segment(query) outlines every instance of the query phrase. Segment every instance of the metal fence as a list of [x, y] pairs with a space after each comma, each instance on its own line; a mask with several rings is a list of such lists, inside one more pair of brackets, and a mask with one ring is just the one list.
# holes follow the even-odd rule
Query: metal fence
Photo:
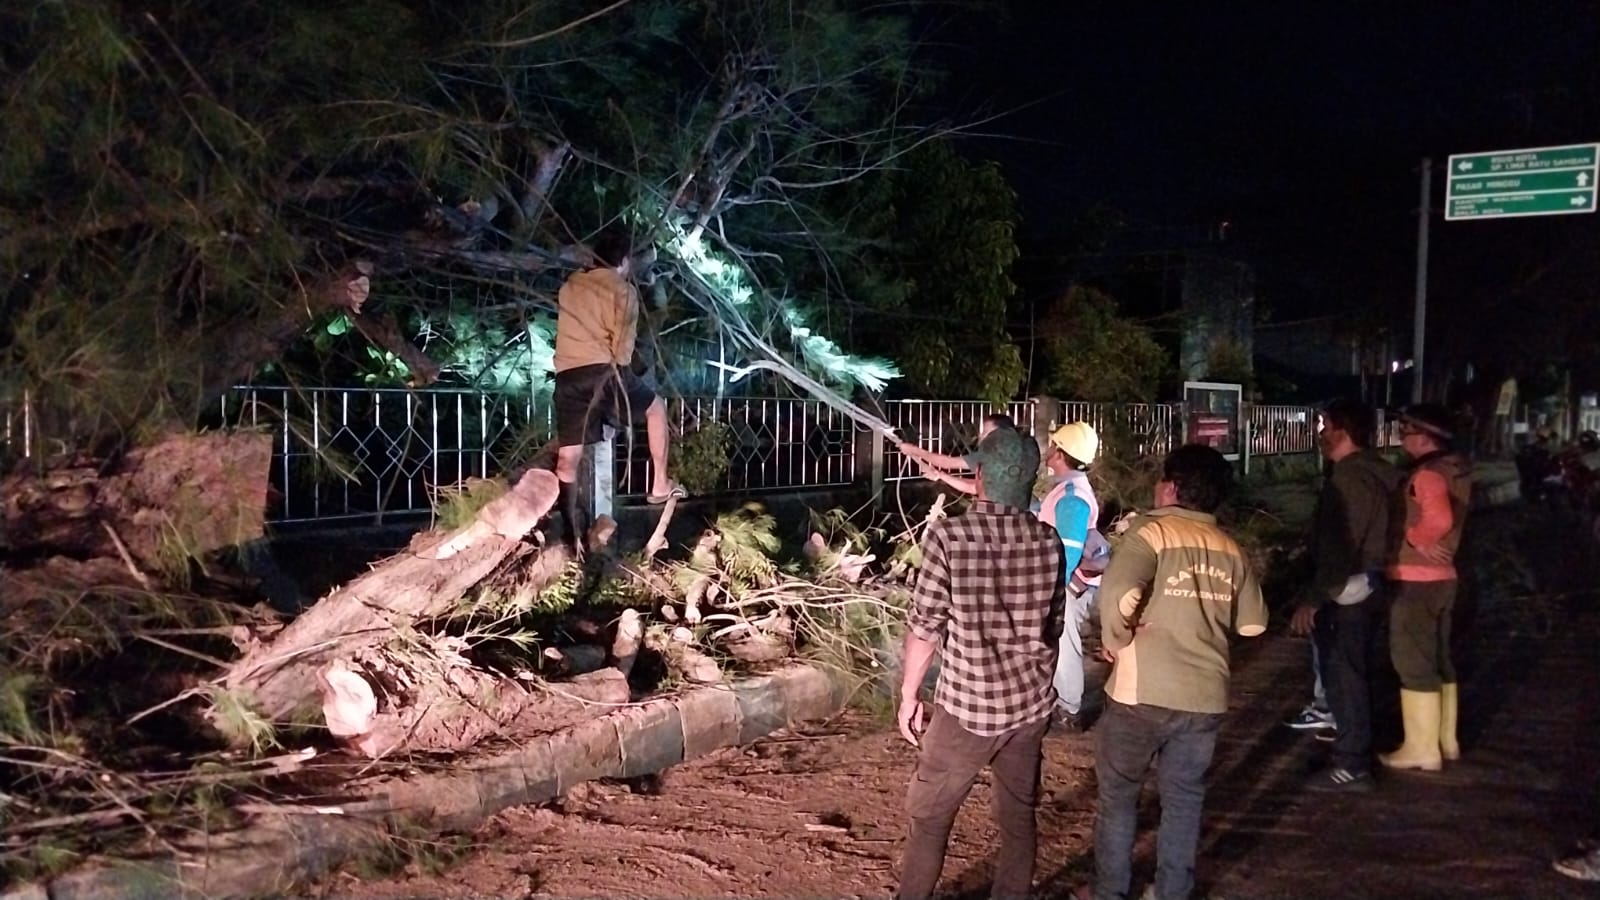
[[[282, 524], [363, 520], [372, 522], [431, 513], [440, 494], [471, 478], [492, 476], [533, 455], [554, 433], [549, 408], [464, 389], [434, 388], [425, 390], [262, 387], [239, 387], [228, 393], [202, 425], [262, 429], [275, 438], [268, 520]], [[816, 400], [800, 398], [685, 398], [669, 403], [669, 420], [678, 436], [691, 435], [710, 422], [722, 423], [728, 436], [727, 467], [713, 494], [748, 494], [828, 488], [918, 478], [921, 472], [891, 442], [858, 426], [844, 414]], [[1068, 421], [1087, 421], [1124, 452], [1159, 456], [1182, 441], [1181, 404], [1098, 404], [1040, 398], [1013, 402], [1000, 407], [1022, 427], [1042, 434]], [[903, 437], [930, 451], [959, 457], [974, 449], [981, 420], [997, 408], [980, 401], [896, 400], [882, 404], [882, 415]], [[1254, 406], [1249, 413], [1251, 456], [1314, 452], [1316, 412], [1304, 407]], [[623, 499], [645, 495], [652, 477], [645, 431], [640, 427], [617, 434], [612, 451], [614, 496]], [[12, 403], [1, 402], [0, 462], [29, 456], [39, 451], [34, 412], [24, 395]]]
[[[984, 418], [995, 412], [1003, 412], [1024, 429], [1032, 428], [1036, 413], [1036, 400], [1012, 402], [999, 409], [991, 404], [979, 401], [913, 400], [888, 401], [883, 406], [884, 419], [907, 441], [925, 450], [952, 456], [964, 456], [976, 448], [979, 430]], [[896, 444], [885, 441], [882, 451], [882, 469], [885, 482], [921, 478], [920, 468], [900, 452]]]
[[1251, 456], [1261, 456], [1308, 453], [1316, 451], [1317, 415], [1313, 408], [1294, 406], [1251, 405], [1249, 409], [1249, 444]]
[[1165, 454], [1182, 442], [1183, 421], [1181, 404], [1117, 404], [1071, 401], [1060, 403], [1059, 424], [1075, 421], [1088, 422], [1104, 439], [1108, 438], [1140, 457]]
[[510, 460], [537, 449], [551, 434], [549, 411], [470, 390], [436, 389], [425, 390], [240, 387], [225, 395], [208, 425], [263, 429], [275, 435], [269, 520], [281, 523], [362, 519], [381, 523], [384, 517], [431, 512], [440, 489], [449, 489], [471, 478], [500, 474]]
[[32, 456], [38, 452], [38, 438], [30, 394], [24, 390], [18, 397], [0, 397], [0, 463]]
[[[849, 485], [857, 482], [857, 428], [851, 419], [821, 401], [806, 399], [747, 398], [683, 398], [669, 402], [669, 419], [675, 434], [689, 436], [713, 421], [726, 426], [729, 440], [727, 467], [716, 490], [720, 493], [752, 493]], [[646, 495], [652, 479], [645, 429], [641, 426], [618, 435], [614, 447], [614, 487], [616, 496], [628, 498]]]

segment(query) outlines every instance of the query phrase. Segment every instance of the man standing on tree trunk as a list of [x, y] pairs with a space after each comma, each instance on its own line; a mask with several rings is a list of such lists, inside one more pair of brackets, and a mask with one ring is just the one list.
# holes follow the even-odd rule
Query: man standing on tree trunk
[[[898, 897], [908, 900], [930, 897], [941, 874], [949, 835], [957, 814], [983, 768], [991, 767], [995, 818], [1000, 836], [990, 897], [1023, 899], [1031, 893], [1036, 851], [1036, 813], [1044, 737], [1055, 700], [1052, 683], [1064, 611], [1066, 576], [1062, 545], [1054, 530], [1028, 512], [1037, 458], [1037, 445], [1013, 429], [997, 429], [985, 439], [977, 480], [979, 495], [967, 514], [932, 524], [923, 540], [923, 557], [908, 618], [898, 722], [901, 735], [921, 752], [906, 799], [911, 828], [903, 851]], [[920, 689], [936, 652], [943, 654], [931, 721], [925, 727]]]
[[580, 553], [583, 529], [576, 480], [585, 446], [603, 440], [603, 426], [643, 422], [646, 426], [652, 479], [648, 502], [659, 505], [671, 497], [685, 494], [668, 476], [668, 426], [665, 404], [631, 369], [640, 314], [640, 294], [630, 281], [636, 264], [629, 236], [614, 228], [602, 232], [591, 247], [597, 265], [571, 275], [559, 291], [559, 311], [554, 352], [555, 383], [553, 400], [559, 448], [555, 470], [560, 486], [560, 505], [567, 541]]
[[1333, 716], [1338, 724], [1330, 767], [1308, 783], [1312, 791], [1372, 791], [1371, 765], [1372, 741], [1369, 667], [1379, 611], [1384, 601], [1379, 591], [1389, 545], [1390, 503], [1401, 474], [1371, 446], [1374, 417], [1370, 409], [1359, 403], [1335, 400], [1322, 411], [1318, 447], [1333, 466], [1317, 502], [1311, 539], [1313, 579], [1290, 624], [1294, 634], [1314, 636]]

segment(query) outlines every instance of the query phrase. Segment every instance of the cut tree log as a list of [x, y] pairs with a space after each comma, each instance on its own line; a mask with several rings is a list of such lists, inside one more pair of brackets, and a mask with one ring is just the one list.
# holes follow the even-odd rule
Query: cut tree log
[[[430, 666], [418, 667], [413, 660], [402, 661], [395, 655], [376, 649], [353, 664], [335, 661], [321, 675], [323, 714], [332, 732], [350, 747], [375, 760], [401, 749], [412, 752], [459, 752], [492, 737], [524, 737], [565, 727], [608, 713], [632, 700], [626, 676], [615, 669], [604, 669], [558, 683], [537, 682], [527, 685], [469, 666], [460, 657], [441, 653]], [[381, 704], [373, 685], [376, 681], [386, 690]]]
[[690, 629], [680, 626], [669, 631], [665, 627], [657, 626], [648, 631], [643, 638], [644, 645], [663, 656], [669, 670], [688, 683], [697, 684], [717, 683], [723, 680], [723, 673], [716, 661], [702, 652], [693, 645], [694, 635]]
[[630, 673], [639, 653], [644, 633], [643, 623], [639, 612], [634, 609], [627, 609], [622, 612], [617, 623], [615, 636], [612, 644], [611, 653], [616, 669], [626, 675]]
[[[318, 674], [334, 660], [352, 660], [364, 651], [387, 644], [400, 628], [450, 613], [468, 592], [514, 557], [525, 556], [532, 549], [522, 540], [554, 506], [558, 487], [555, 476], [547, 470], [530, 470], [503, 496], [489, 503], [469, 525], [447, 535], [429, 531], [414, 538], [410, 547], [325, 596], [269, 642], [246, 653], [221, 676], [219, 682], [270, 720], [281, 722], [318, 703]], [[540, 549], [523, 574], [524, 583], [536, 588], [556, 581], [571, 558], [565, 547], [553, 546]]]
[[271, 435], [240, 431], [227, 433], [175, 434], [130, 451], [109, 463], [50, 469], [41, 473], [21, 472], [0, 478], [0, 549], [18, 557], [64, 555], [80, 559], [113, 558], [141, 575], [158, 573], [219, 550], [262, 538], [273, 444]]

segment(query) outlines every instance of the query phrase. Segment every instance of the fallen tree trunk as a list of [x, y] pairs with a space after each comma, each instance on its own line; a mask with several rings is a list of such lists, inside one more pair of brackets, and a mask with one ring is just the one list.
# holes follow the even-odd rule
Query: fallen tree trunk
[[[491, 737], [521, 737], [566, 727], [613, 711], [632, 700], [626, 675], [614, 667], [584, 674], [563, 683], [520, 682], [467, 666], [463, 660], [442, 657], [433, 665], [418, 668], [415, 663], [378, 650], [357, 661], [360, 670], [335, 662], [322, 677], [324, 717], [337, 738], [372, 759], [380, 758], [400, 749], [415, 752], [461, 752]], [[392, 693], [381, 706], [372, 685], [376, 683]]]
[[248, 432], [171, 435], [122, 455], [114, 461], [55, 468], [39, 473], [21, 472], [0, 478], [0, 550], [19, 556], [66, 556], [79, 559], [107, 558], [121, 561], [137, 573], [172, 572], [192, 559], [262, 537], [272, 450], [272, 436]]
[[[318, 705], [318, 674], [335, 660], [349, 660], [390, 641], [398, 629], [451, 612], [465, 595], [526, 547], [522, 540], [555, 505], [557, 478], [547, 470], [530, 470], [503, 496], [487, 504], [471, 524], [448, 535], [430, 532], [414, 537], [410, 547], [325, 596], [269, 642], [251, 649], [219, 678], [222, 685], [271, 721], [287, 721], [298, 711]], [[522, 579], [536, 589], [557, 579], [571, 558], [563, 546], [542, 548]]]

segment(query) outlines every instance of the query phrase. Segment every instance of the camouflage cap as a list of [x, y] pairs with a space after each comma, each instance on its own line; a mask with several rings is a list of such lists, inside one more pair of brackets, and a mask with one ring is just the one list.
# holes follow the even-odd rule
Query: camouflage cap
[[984, 498], [990, 501], [1025, 510], [1029, 508], [1033, 495], [1033, 486], [1037, 477], [1040, 458], [1038, 445], [1032, 438], [1013, 428], [1000, 427], [993, 430], [966, 459], [967, 463], [977, 469]]

